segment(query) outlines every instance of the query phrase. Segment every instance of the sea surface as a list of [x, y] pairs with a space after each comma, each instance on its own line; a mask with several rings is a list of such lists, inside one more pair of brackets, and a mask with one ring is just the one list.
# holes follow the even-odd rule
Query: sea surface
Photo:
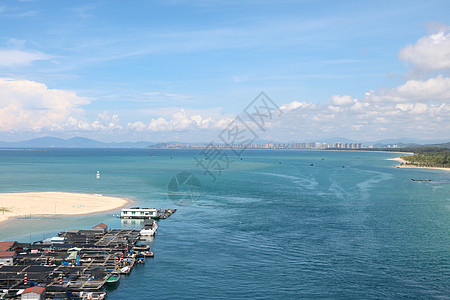
[[[156, 257], [135, 268], [130, 276], [123, 277], [117, 289], [109, 292], [108, 299], [242, 299], [246, 298], [313, 299], [450, 299], [450, 172], [436, 170], [392, 168], [396, 162], [384, 160], [401, 155], [393, 153], [350, 151], [245, 151], [239, 156], [230, 151], [226, 152], [229, 161], [225, 164], [222, 156], [220, 174], [213, 156], [206, 160], [198, 150], [49, 149], [45, 150], [0, 150], [0, 192], [61, 191], [103, 194], [131, 198], [140, 206], [179, 209], [170, 219], [159, 221], [158, 234], [151, 245]], [[124, 224], [115, 216], [119, 211], [77, 217], [21, 218], [0, 226], [0, 240], [36, 241], [52, 236], [65, 229], [89, 228], [100, 222], [116, 227], [139, 226], [130, 222]], [[167, 194], [169, 182], [179, 173], [192, 175], [201, 186], [181, 186], [181, 201], [171, 200]], [[410, 178], [427, 178], [432, 182], [413, 182]], [[212, 173], [206, 173], [202, 166], [211, 166]], [[102, 176], [96, 180], [97, 169]]]

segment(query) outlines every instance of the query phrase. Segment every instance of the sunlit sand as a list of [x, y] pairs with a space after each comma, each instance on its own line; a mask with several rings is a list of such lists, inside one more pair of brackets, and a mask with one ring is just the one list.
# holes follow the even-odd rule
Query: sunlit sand
[[105, 196], [97, 194], [67, 193], [69, 192], [30, 192], [28, 193], [0, 193], [0, 222], [4, 221], [10, 218], [25, 216], [60, 215], [78, 215], [102, 212], [120, 208], [129, 203], [129, 200], [116, 197]]
[[396, 161], [402, 163], [399, 165], [397, 165], [393, 167], [400, 168], [412, 168], [429, 169], [442, 170], [446, 171], [450, 171], [450, 168], [434, 167], [425, 167], [413, 165], [405, 164], [408, 162], [400, 158], [388, 158], [390, 159], [385, 159], [387, 160]]

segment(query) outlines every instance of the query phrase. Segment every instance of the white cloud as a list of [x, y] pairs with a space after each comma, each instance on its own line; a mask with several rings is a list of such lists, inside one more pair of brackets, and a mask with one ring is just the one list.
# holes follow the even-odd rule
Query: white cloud
[[316, 105], [312, 103], [304, 102], [292, 101], [292, 102], [285, 104], [284, 104], [279, 108], [283, 111], [288, 111], [293, 110], [299, 108], [307, 108], [315, 106]]
[[35, 61], [48, 60], [53, 57], [40, 52], [34, 52], [18, 50], [0, 50], [0, 67], [11, 67], [28, 65]]
[[450, 78], [439, 75], [437, 77], [426, 80], [410, 80], [403, 84], [393, 89], [381, 89], [377, 91], [372, 91], [371, 93], [367, 93], [366, 100], [373, 102], [396, 102], [421, 101], [427, 102], [431, 100], [436, 100], [450, 103]]
[[[429, 138], [441, 138], [450, 134], [450, 104], [443, 102], [449, 100], [442, 95], [442, 88], [438, 88], [440, 97], [434, 96], [437, 101], [420, 101], [426, 97], [426, 88], [423, 93], [419, 93], [419, 89], [405, 88], [411, 85], [410, 83], [388, 91], [383, 91], [383, 101], [373, 101], [375, 96], [380, 97], [381, 91], [373, 91], [362, 100], [355, 99], [348, 95], [331, 97], [329, 102], [319, 104], [305, 103], [301, 105], [284, 104], [280, 107], [296, 107], [286, 111], [280, 122], [272, 130], [277, 131], [277, 139], [287, 139], [292, 140], [296, 138], [303, 139], [307, 138], [314, 139], [343, 136], [350, 137], [354, 139], [373, 139], [397, 136], [409, 136], [414, 137], [421, 136]], [[431, 84], [427, 81], [415, 82], [420, 85], [435, 87], [432, 79]], [[407, 96], [412, 89], [419, 94], [409, 98]], [[391, 100], [395, 98], [402, 99], [400, 103]], [[438, 78], [438, 82], [446, 78]], [[282, 136], [285, 130], [287, 136]], [[397, 93], [394, 98], [393, 93]]]
[[450, 27], [447, 26], [443, 27], [442, 25], [438, 32], [430, 34], [420, 39], [413, 45], [408, 45], [400, 51], [399, 56], [400, 59], [413, 65], [415, 69], [425, 71], [442, 70], [446, 70], [450, 69], [450, 35], [449, 31]]
[[[433, 73], [432, 78], [408, 80], [397, 87], [386, 89], [381, 88], [367, 92], [362, 98], [357, 99], [349, 95], [332, 95], [329, 100], [323, 103], [314, 103], [306, 101], [293, 101], [279, 106], [284, 113], [280, 119], [267, 124], [277, 140], [288, 140], [344, 136], [356, 139], [372, 139], [399, 136], [439, 138], [450, 135], [450, 78]], [[217, 134], [233, 120], [234, 115], [223, 115], [222, 108], [206, 109], [192, 109], [168, 106], [168, 103], [195, 101], [197, 97], [167, 92], [154, 92], [145, 93], [145, 102], [152, 104], [142, 109], [122, 124], [119, 116], [116, 112], [102, 111], [89, 121], [85, 116], [82, 106], [89, 103], [89, 99], [77, 96], [74, 92], [46, 88], [45, 84], [24, 80], [0, 79], [0, 131], [45, 131], [119, 132], [124, 136], [136, 133], [175, 137], [179, 136], [186, 141], [188, 135], [200, 140], [209, 133]], [[429, 71], [438, 71], [450, 68], [448, 53], [449, 34], [441, 30], [440, 33], [422, 38], [416, 44], [405, 47], [400, 53], [402, 59], [412, 63], [414, 68]], [[39, 59], [46, 59], [44, 54], [33, 53], [38, 56], [28, 56], [15, 49], [24, 56], [16, 55], [16, 59], [2, 65], [6, 66], [25, 65]], [[429, 56], [439, 56], [438, 62], [434, 57], [428, 62]], [[6, 52], [0, 50], [0, 63], [2, 57]], [[155, 103], [163, 103], [163, 107], [155, 106]]]
[[166, 119], [162, 117], [152, 119], [146, 126], [142, 121], [132, 122], [134, 123], [128, 123], [127, 128], [138, 131], [164, 132], [175, 131], [183, 131], [201, 129], [222, 129], [230, 123], [232, 119], [227, 117], [215, 119], [211, 117], [205, 117], [200, 114], [191, 114], [187, 113], [184, 109], [180, 109], [180, 110], [174, 113], [171, 117]]
[[137, 132], [141, 132], [145, 130], [146, 130], [147, 126], [142, 122], [140, 121], [136, 121], [138, 122], [130, 123], [128, 124], [128, 128], [132, 130], [139, 131]]
[[439, 100], [450, 101], [450, 78], [440, 75], [438, 76], [424, 81], [414, 80], [409, 80], [404, 84], [398, 87], [394, 90], [398, 97], [404, 100]]
[[346, 96], [332, 95], [331, 98], [332, 104], [338, 106], [342, 106], [354, 104], [357, 101], [350, 96]]
[[[276, 132], [276, 139], [298, 139], [338, 136], [347, 136], [365, 139], [382, 138], [393, 135], [412, 136], [426, 136], [431, 138], [430, 131], [437, 139], [450, 132], [450, 103], [445, 103], [447, 98], [435, 96], [436, 101], [422, 101], [422, 93], [420, 88], [412, 88], [411, 86], [423, 85], [431, 89], [436, 86], [446, 86], [447, 78], [438, 77], [427, 81], [409, 81], [403, 85], [388, 91], [375, 90], [361, 100], [345, 95], [338, 96], [334, 95], [326, 103], [318, 103], [293, 101], [280, 106], [284, 113], [281, 118], [270, 123], [268, 132]], [[181, 141], [186, 133], [192, 137], [199, 133], [196, 138], [200, 140], [209, 134], [217, 134], [233, 120], [234, 115], [223, 115], [220, 109], [198, 110], [187, 110], [179, 108], [164, 108], [146, 112], [155, 116], [148, 121], [141, 119], [133, 120], [122, 125], [119, 115], [114, 112], [105, 111], [98, 113], [94, 120], [90, 120], [85, 117], [82, 106], [91, 103], [89, 99], [77, 96], [74, 92], [52, 89], [41, 83], [24, 80], [4, 79], [0, 80], [0, 132], [47, 132], [106, 133], [110, 134], [114, 132], [124, 136], [139, 134], [149, 134], [177, 136]], [[392, 98], [401, 98], [402, 101], [388, 101], [388, 96]], [[441, 95], [445, 88], [433, 88]], [[384, 97], [382, 101], [373, 101], [373, 97]], [[415, 99], [408, 99], [408, 93], [415, 95]]]
[[150, 99], [154, 99], [171, 100], [184, 100], [192, 98], [192, 96], [190, 95], [174, 93], [158, 92], [148, 92], [142, 94], [146, 96]]
[[46, 85], [32, 81], [0, 78], [0, 131], [38, 131], [44, 128], [53, 130], [64, 127], [64, 124], [69, 124], [74, 122], [73, 116], [82, 115], [83, 111], [80, 106], [90, 103], [89, 99], [77, 96], [74, 92], [55, 89], [49, 89]]

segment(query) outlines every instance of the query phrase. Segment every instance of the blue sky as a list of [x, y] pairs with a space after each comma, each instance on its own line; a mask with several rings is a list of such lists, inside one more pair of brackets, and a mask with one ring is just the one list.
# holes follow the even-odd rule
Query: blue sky
[[448, 77], [450, 68], [449, 1], [181, 1], [63, 1], [0, 1], [0, 140], [15, 140], [51, 135], [62, 137], [83, 136], [108, 141], [135, 140], [161, 141], [165, 140], [204, 141], [215, 139], [220, 132], [261, 91], [265, 91], [285, 112], [281, 118], [272, 122], [261, 138], [290, 141], [318, 140], [336, 137], [364, 140], [405, 137], [424, 139], [439, 139], [450, 135], [450, 81]]

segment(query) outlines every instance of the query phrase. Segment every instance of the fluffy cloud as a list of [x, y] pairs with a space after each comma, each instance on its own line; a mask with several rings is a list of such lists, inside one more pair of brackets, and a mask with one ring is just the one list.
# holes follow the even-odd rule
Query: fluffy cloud
[[28, 65], [35, 61], [43, 60], [47, 60], [52, 58], [51, 56], [44, 54], [40, 52], [31, 52], [19, 50], [0, 50], [0, 67], [13, 67], [25, 65]]
[[450, 78], [439, 75], [439, 76], [425, 80], [410, 80], [402, 85], [390, 90], [382, 89], [367, 94], [367, 100], [374, 102], [397, 102], [420, 101], [425, 101], [436, 100], [450, 103]]
[[331, 101], [334, 106], [344, 106], [354, 104], [356, 100], [354, 99], [350, 96], [344, 96], [335, 95], [331, 96]]
[[148, 124], [144, 124], [141, 120], [133, 123], [128, 123], [127, 127], [130, 129], [135, 130], [140, 132], [144, 131], [159, 132], [178, 131], [182, 131], [200, 129], [222, 129], [229, 124], [232, 120], [232, 118], [221, 118], [215, 119], [211, 117], [205, 117], [200, 114], [189, 114], [183, 109], [178, 110], [180, 111], [174, 113], [171, 117], [166, 119], [161, 117], [151, 120]]
[[64, 90], [50, 89], [44, 84], [32, 81], [0, 78], [0, 132], [61, 132], [65, 131], [72, 132], [87, 132], [91, 131], [102, 132], [118, 131], [122, 134], [129, 132], [163, 132], [195, 130], [222, 129], [232, 121], [232, 117], [218, 117], [217, 112], [210, 116], [205, 116], [209, 111], [194, 111], [187, 112], [183, 109], [171, 109], [173, 114], [169, 115], [164, 109], [163, 114], [168, 116], [153, 118], [147, 124], [142, 121], [129, 122], [126, 126], [122, 125], [118, 114], [111, 113], [107, 111], [100, 112], [96, 118], [90, 120], [85, 116], [85, 112], [82, 107], [90, 103], [89, 99], [78, 96], [73, 92]]
[[[416, 44], [407, 46], [401, 50], [399, 55], [401, 59], [412, 64], [414, 69], [428, 72], [431, 78], [409, 80], [394, 88], [382, 88], [368, 92], [364, 97], [358, 99], [348, 95], [332, 95], [329, 100], [322, 103], [314, 103], [306, 101], [293, 101], [279, 106], [283, 113], [281, 117], [266, 124], [276, 140], [315, 139], [342, 136], [350, 137], [354, 139], [372, 139], [399, 136], [439, 138], [450, 136], [450, 78], [437, 73], [443, 70], [450, 70], [450, 36], [448, 28], [419, 39]], [[140, 117], [135, 116], [122, 124], [118, 114], [105, 111], [100, 113], [90, 120], [84, 114], [83, 105], [89, 104], [90, 100], [69, 91], [50, 89], [44, 84], [31, 81], [0, 78], [0, 132], [35, 131], [47, 132], [56, 131], [85, 132], [118, 132], [124, 136], [137, 133], [144, 135], [158, 133], [173, 137], [181, 136], [180, 140], [186, 140], [185, 135], [195, 136], [200, 130], [205, 137], [208, 131], [218, 133], [233, 120], [235, 116], [223, 116], [220, 108], [207, 110], [191, 110], [164, 106], [155, 110], [145, 109], [140, 111]], [[0, 66], [24, 65], [40, 59], [49, 59], [44, 54], [38, 53], [0, 51]], [[167, 104], [168, 100], [183, 101], [191, 100], [191, 96], [157, 92], [144, 94], [152, 103], [159, 102]], [[260, 133], [262, 138], [271, 138]], [[199, 135], [198, 140], [204, 139]]]
[[415, 69], [426, 71], [441, 70], [446, 70], [450, 69], [450, 35], [449, 31], [450, 27], [446, 26], [447, 27], [441, 27], [438, 32], [428, 35], [420, 39], [413, 45], [408, 45], [400, 51], [399, 56], [400, 59], [413, 65]]
[[302, 102], [294, 101], [286, 104], [284, 104], [279, 108], [283, 111], [288, 111], [296, 109], [300, 107], [301, 108], [307, 108], [311, 106], [315, 106], [315, 104], [306, 102]]
[[[302, 139], [308, 138], [313, 139], [342, 136], [351, 137], [355, 139], [370, 139], [383, 138], [395, 136], [425, 136], [429, 138], [441, 138], [450, 132], [450, 104], [442, 103], [424, 103], [415, 101], [402, 103], [388, 102], [373, 102], [366, 98], [361, 100], [356, 99], [346, 96], [354, 103], [341, 106], [334, 105], [336, 98], [332, 97], [329, 102], [312, 105], [305, 105], [286, 112], [273, 130], [277, 132], [277, 139], [295, 139], [295, 137]], [[283, 105], [290, 106], [291, 102]]]
[[83, 113], [81, 106], [90, 103], [89, 99], [77, 96], [74, 92], [55, 89], [50, 89], [44, 84], [26, 80], [19, 80], [0, 78], [0, 131], [38, 131], [44, 128], [51, 129], [56, 129], [61, 127], [72, 117]]

